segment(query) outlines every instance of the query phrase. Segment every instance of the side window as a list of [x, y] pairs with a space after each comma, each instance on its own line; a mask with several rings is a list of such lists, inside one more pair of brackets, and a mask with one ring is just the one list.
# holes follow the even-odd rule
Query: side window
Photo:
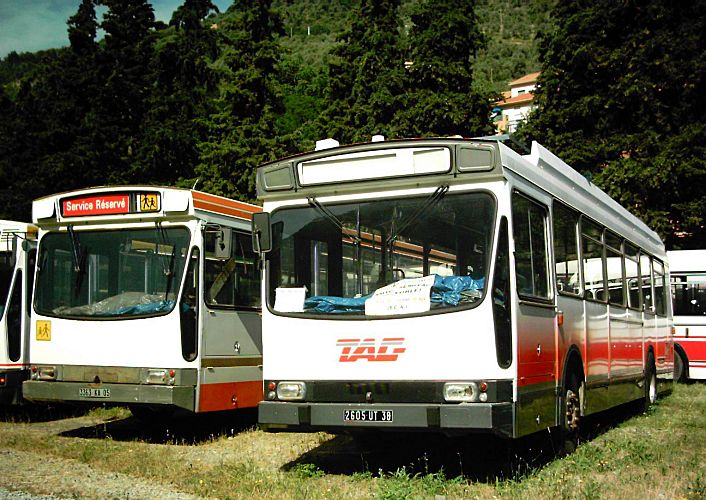
[[22, 303], [22, 271], [18, 270], [14, 278], [12, 293], [8, 307], [7, 316], [7, 331], [8, 353], [10, 360], [14, 362], [19, 360], [21, 353], [22, 327], [22, 318], [23, 314]]
[[252, 250], [252, 244], [251, 235], [223, 227], [216, 230], [206, 230], [205, 235], [205, 264], [204, 297], [206, 304], [210, 307], [260, 307], [260, 277], [257, 256]]
[[607, 281], [609, 302], [613, 305], [626, 306], [623, 268], [622, 239], [610, 231], [606, 231], [605, 236]]
[[33, 247], [28, 253], [26, 275], [27, 284], [26, 289], [26, 314], [29, 316], [31, 312], [32, 295], [34, 283], [34, 275], [36, 263], [37, 250]]
[[644, 308], [646, 312], [654, 313], [653, 306], [652, 282], [651, 259], [648, 255], [640, 254], [640, 271], [642, 287], [642, 292]]
[[557, 288], [560, 293], [575, 295], [580, 295], [582, 291], [580, 277], [578, 255], [577, 230], [579, 215], [575, 212], [562, 204], [555, 202], [553, 208], [554, 257], [557, 280]]
[[639, 268], [639, 250], [633, 245], [626, 243], [624, 247], [625, 253], [625, 274], [627, 290], [628, 306], [635, 309], [639, 309], [641, 304], [640, 297], [640, 293], [641, 289], [640, 285]]
[[582, 216], [581, 223], [582, 265], [585, 287], [585, 298], [600, 301], [605, 301], [606, 297], [605, 290], [604, 259], [605, 261], [604, 248], [602, 241], [602, 228], [593, 222]]
[[507, 220], [504, 216], [501, 221], [495, 265], [492, 293], [494, 324], [495, 328], [496, 354], [498, 365], [503, 368], [509, 367], [512, 362], [511, 304], [510, 295], [509, 243], [508, 236], [508, 225]]
[[515, 245], [515, 261], [516, 281], [518, 293], [521, 297], [546, 300], [550, 298], [547, 235], [547, 209], [540, 205], [515, 192], [512, 199], [513, 230]]
[[186, 273], [186, 277], [181, 299], [179, 306], [180, 316], [181, 338], [182, 355], [185, 360], [192, 361], [196, 358], [198, 351], [198, 327], [199, 305], [198, 293], [199, 287], [199, 249], [194, 247], [191, 253]]
[[655, 311], [657, 315], [666, 316], [666, 297], [665, 276], [663, 264], [655, 259], [653, 261], [654, 283], [654, 299]]

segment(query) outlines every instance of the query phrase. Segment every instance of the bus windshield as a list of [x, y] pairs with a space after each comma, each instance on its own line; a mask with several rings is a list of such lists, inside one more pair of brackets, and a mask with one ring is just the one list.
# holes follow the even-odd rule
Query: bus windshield
[[281, 313], [372, 315], [382, 316], [418, 313], [476, 304], [482, 298], [487, 281], [495, 214], [495, 199], [486, 192], [447, 194], [444, 186], [429, 196], [323, 205], [311, 197], [307, 207], [283, 208], [272, 214], [273, 250], [269, 255], [270, 263], [268, 299], [271, 308]]
[[114, 318], [165, 314], [172, 310], [176, 302], [189, 244], [189, 231], [185, 228], [167, 228], [156, 227], [150, 229], [75, 231], [49, 233], [43, 237], [40, 244], [35, 299], [35, 308], [38, 313], [58, 317], [97, 317]]
[[672, 275], [673, 293], [674, 316], [706, 316], [706, 274], [697, 274], [693, 275]]

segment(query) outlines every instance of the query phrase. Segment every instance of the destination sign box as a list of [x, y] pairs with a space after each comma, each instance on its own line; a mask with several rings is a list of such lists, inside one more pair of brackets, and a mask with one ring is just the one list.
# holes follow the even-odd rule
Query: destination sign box
[[152, 192], [146, 193], [119, 193], [112, 192], [103, 194], [92, 194], [84, 196], [64, 199], [61, 200], [61, 212], [64, 217], [94, 216], [137, 213], [152, 212], [156, 212], [160, 210], [160, 194]]

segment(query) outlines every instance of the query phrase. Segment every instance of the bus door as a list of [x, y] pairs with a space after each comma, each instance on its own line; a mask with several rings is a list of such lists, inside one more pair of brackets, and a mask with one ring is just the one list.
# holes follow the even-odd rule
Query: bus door
[[610, 348], [610, 379], [620, 379], [630, 375], [633, 366], [632, 358], [642, 360], [641, 342], [633, 342], [631, 324], [627, 307], [627, 301], [624, 275], [622, 249], [622, 239], [606, 229], [604, 237], [606, 256], [606, 266], [609, 310]]
[[518, 364], [518, 398], [517, 435], [523, 435], [551, 425], [555, 425], [557, 421], [555, 398], [556, 384], [555, 368], [556, 354], [555, 332], [556, 310], [550, 285], [548, 238], [548, 211], [547, 207], [515, 191], [512, 197], [512, 207], [515, 269], [515, 282], [518, 298], [517, 314]]
[[580, 269], [578, 228], [579, 214], [564, 204], [554, 201], [552, 212], [554, 252], [557, 292], [557, 307], [561, 320], [557, 325], [558, 332], [557, 345], [557, 376], [560, 381], [565, 375], [565, 363], [570, 346], [575, 346], [579, 348], [582, 359], [585, 359], [585, 323], [583, 297], [584, 286], [581, 277]]
[[253, 251], [250, 233], [219, 225], [207, 225], [204, 235], [204, 265], [203, 296], [204, 306], [202, 316], [201, 388], [199, 411], [213, 411], [255, 406], [262, 398], [261, 380], [262, 376], [260, 302], [260, 276], [257, 258]]
[[[586, 343], [585, 365], [587, 389], [598, 386], [607, 386], [610, 372], [610, 346], [606, 280], [604, 263], [605, 259], [602, 235], [602, 228], [592, 221], [582, 216], [581, 221], [581, 237], [582, 267], [584, 279], [584, 296]], [[595, 406], [602, 407], [602, 403], [598, 399]], [[591, 405], [591, 398], [587, 398], [586, 404]]]

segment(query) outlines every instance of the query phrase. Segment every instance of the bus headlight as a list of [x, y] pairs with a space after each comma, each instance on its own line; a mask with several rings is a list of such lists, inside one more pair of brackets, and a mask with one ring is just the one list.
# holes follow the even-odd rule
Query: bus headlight
[[306, 385], [304, 382], [292, 381], [278, 382], [276, 391], [278, 399], [287, 401], [302, 400], [304, 399], [306, 392]]
[[449, 402], [475, 402], [479, 401], [480, 391], [476, 382], [450, 382], [444, 384], [443, 392], [445, 400]]

